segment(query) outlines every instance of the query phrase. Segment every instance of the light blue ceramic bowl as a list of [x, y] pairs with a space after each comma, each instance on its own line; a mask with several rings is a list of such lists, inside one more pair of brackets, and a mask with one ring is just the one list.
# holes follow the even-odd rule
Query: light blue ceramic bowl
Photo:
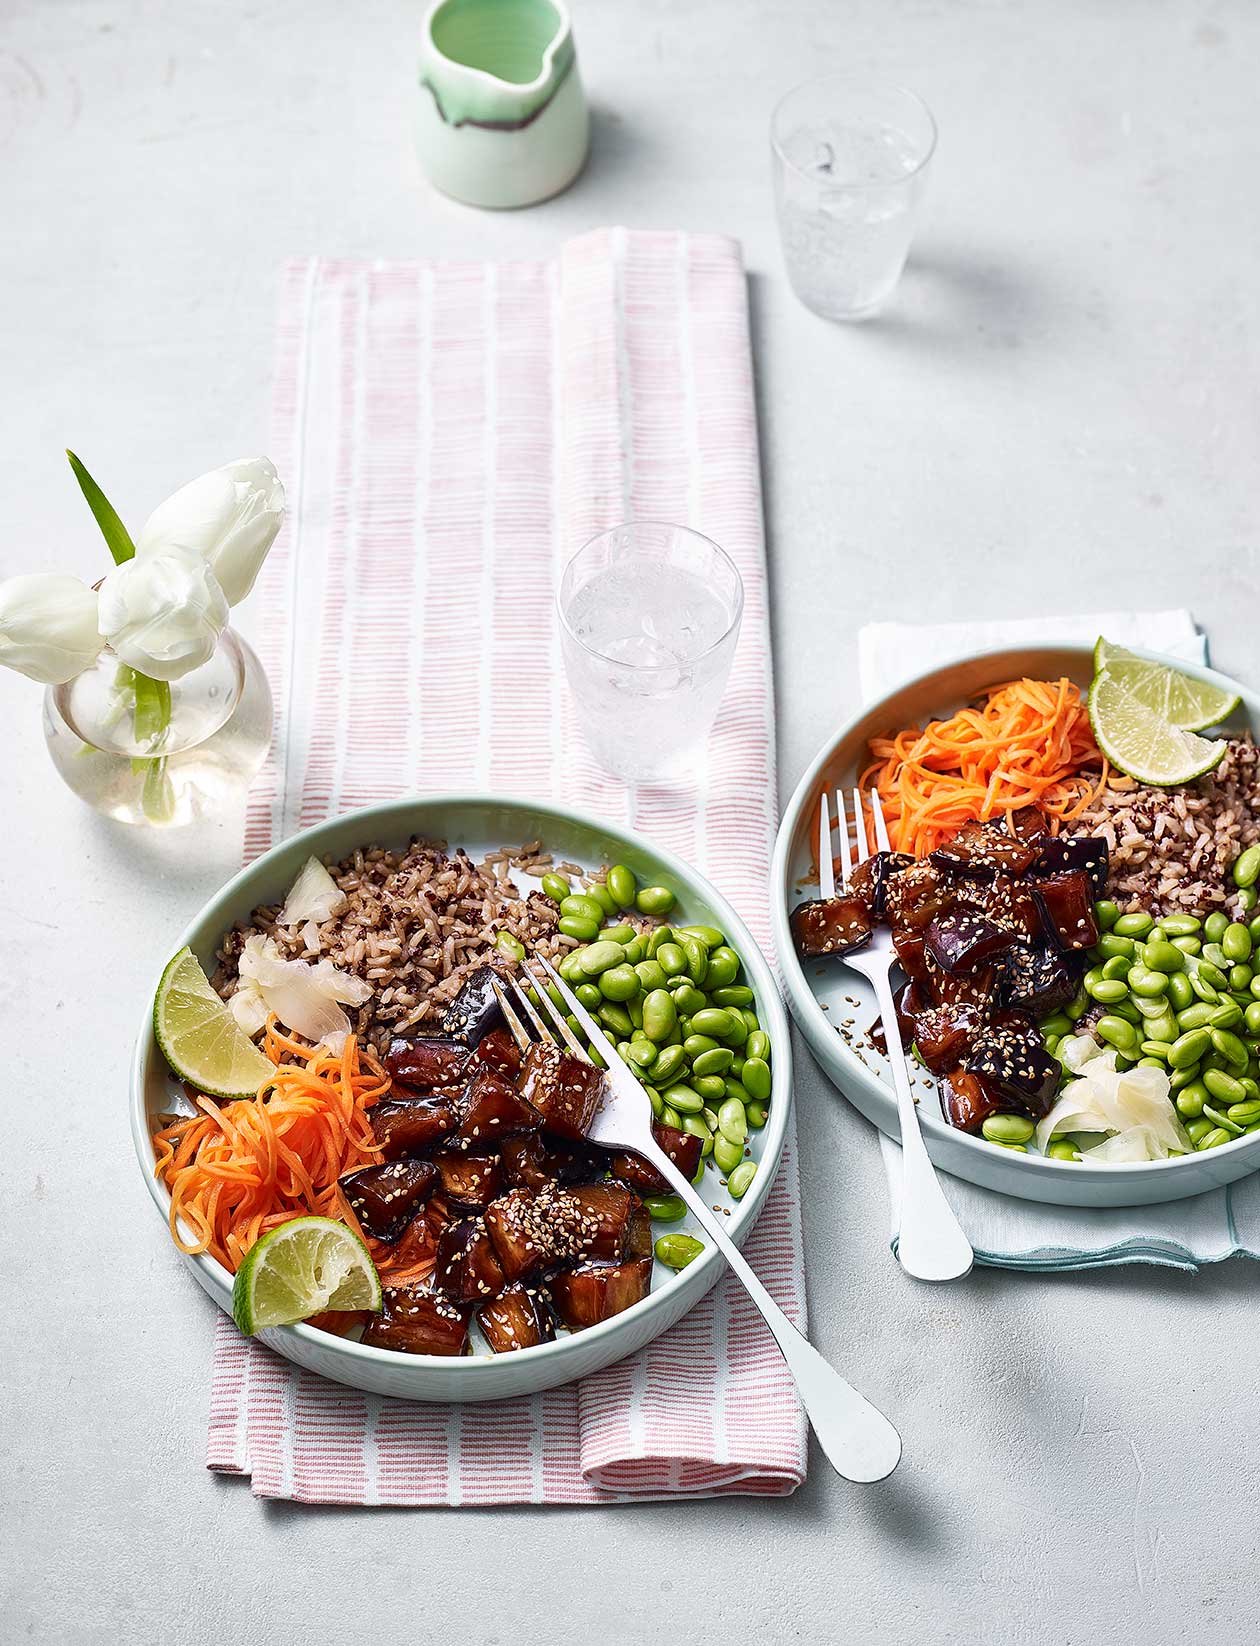
[[[223, 932], [259, 905], [281, 901], [301, 865], [311, 853], [340, 860], [358, 847], [403, 845], [414, 836], [464, 846], [475, 860], [487, 852], [539, 839], [557, 857], [596, 867], [621, 860], [645, 882], [670, 886], [687, 921], [719, 926], [743, 956], [758, 1015], [772, 1038], [774, 1080], [768, 1124], [750, 1142], [760, 1168], [742, 1202], [732, 1202], [710, 1172], [705, 1188], [713, 1203], [730, 1207], [729, 1233], [742, 1244], [765, 1202], [781, 1157], [791, 1092], [790, 1049], [786, 1015], [770, 970], [741, 919], [708, 882], [676, 856], [609, 823], [532, 802], [475, 795], [408, 799], [364, 808], [307, 830], [280, 844], [235, 876], [155, 961], [154, 990], [168, 957], [186, 943], [209, 971]], [[716, 1283], [725, 1268], [719, 1253], [708, 1245], [703, 1254], [679, 1274], [656, 1265], [650, 1295], [631, 1309], [586, 1331], [516, 1353], [455, 1358], [415, 1356], [363, 1346], [302, 1325], [266, 1331], [263, 1340], [286, 1358], [343, 1384], [387, 1395], [433, 1401], [501, 1399], [531, 1393], [585, 1376], [634, 1352], [672, 1325]], [[178, 1091], [152, 1034], [151, 995], [146, 999], [133, 1061], [131, 1099], [132, 1132], [139, 1165], [165, 1226], [169, 1216], [169, 1193], [154, 1176], [153, 1117], [171, 1109]], [[205, 1255], [185, 1258], [197, 1280], [221, 1308], [230, 1313], [232, 1277], [217, 1261]]]
[[[791, 1012], [824, 1071], [851, 1103], [891, 1138], [898, 1136], [895, 1094], [886, 1062], [861, 1035], [878, 1017], [874, 996], [864, 978], [838, 962], [801, 964], [795, 953], [788, 925], [789, 911], [807, 896], [817, 895], [812, 853], [822, 789], [851, 788], [866, 763], [869, 738], [953, 712], [990, 685], [1021, 676], [1056, 679], [1064, 674], [1085, 688], [1092, 676], [1092, 653], [1077, 646], [989, 652], [930, 672], [902, 686], [849, 720], [827, 741], [802, 778], [780, 824], [772, 868], [771, 899], [774, 936]], [[921, 1125], [929, 1155], [941, 1169], [981, 1186], [1020, 1198], [1085, 1207], [1107, 1207], [1162, 1202], [1189, 1196], [1235, 1181], [1260, 1167], [1260, 1132], [1203, 1153], [1157, 1162], [1092, 1166], [1015, 1153], [953, 1129], [943, 1119], [933, 1078], [918, 1070], [915, 1075]], [[1238, 694], [1243, 700], [1235, 726], [1260, 728], [1260, 695], [1212, 671], [1166, 658], [1154, 658]], [[852, 1042], [836, 1027], [847, 1019], [858, 1028]]]

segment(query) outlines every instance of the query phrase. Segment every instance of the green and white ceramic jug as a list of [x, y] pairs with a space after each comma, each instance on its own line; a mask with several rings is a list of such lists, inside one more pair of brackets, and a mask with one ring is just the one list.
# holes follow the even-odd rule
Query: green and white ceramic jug
[[583, 168], [589, 141], [589, 117], [578, 69], [570, 19], [563, 0], [435, 0], [423, 23], [416, 121], [417, 148], [427, 177], [443, 192], [469, 204], [488, 207], [519, 207], [543, 200], [565, 189]]

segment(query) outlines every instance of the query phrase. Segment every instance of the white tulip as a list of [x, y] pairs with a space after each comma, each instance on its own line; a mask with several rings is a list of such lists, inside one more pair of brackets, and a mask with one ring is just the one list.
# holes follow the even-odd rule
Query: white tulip
[[228, 602], [209, 563], [193, 548], [170, 547], [133, 558], [114, 568], [101, 585], [99, 600], [99, 627], [120, 660], [148, 677], [170, 682], [210, 660], [229, 615]]
[[98, 627], [98, 603], [96, 594], [78, 579], [69, 575], [42, 573], [15, 576], [0, 584], [0, 663], [44, 684], [63, 684], [93, 664], [105, 643]]
[[283, 522], [284, 491], [273, 464], [265, 457], [238, 459], [191, 481], [159, 505], [147, 521], [136, 543], [137, 557], [142, 558], [175, 547], [194, 549], [210, 563], [230, 605], [236, 605], [250, 593], [258, 572]]

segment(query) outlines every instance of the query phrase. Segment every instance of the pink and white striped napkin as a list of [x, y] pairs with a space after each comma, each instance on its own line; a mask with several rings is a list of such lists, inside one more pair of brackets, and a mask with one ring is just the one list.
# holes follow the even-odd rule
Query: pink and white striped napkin
[[[738, 245], [723, 238], [613, 230], [578, 238], [549, 263], [468, 264], [302, 261], [283, 274], [273, 452], [290, 492], [290, 524], [267, 566], [257, 637], [277, 698], [277, 742], [248, 807], [246, 856], [335, 812], [413, 791], [488, 788], [561, 801], [628, 823], [697, 864], [730, 897], [768, 950], [767, 868], [776, 816], [772, 690], [758, 456], [744, 273]], [[354, 1504], [577, 1503], [728, 1493], [787, 1495], [805, 1478], [805, 1434], [800, 1408], [772, 1340], [740, 1289], [725, 1281], [678, 1325], [635, 1357], [577, 1384], [501, 1405], [436, 1406], [377, 1399], [322, 1381], [239, 1336], [223, 1316], [216, 1337], [208, 1466], [249, 1476], [259, 1496]], [[747, 589], [742, 638], [716, 728], [691, 790], [630, 789], [597, 769], [579, 736], [558, 657], [551, 603], [558, 567], [590, 534], [633, 516], [688, 522], [715, 538], [736, 559]], [[775, 1187], [746, 1251], [787, 1312], [803, 1322], [804, 1295], [793, 1133]]]

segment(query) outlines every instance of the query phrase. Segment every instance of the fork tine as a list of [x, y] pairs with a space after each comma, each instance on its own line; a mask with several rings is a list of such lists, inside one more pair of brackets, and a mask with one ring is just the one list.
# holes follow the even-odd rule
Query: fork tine
[[885, 820], [878, 791], [872, 787], [869, 793], [877, 849], [886, 852], [892, 851]]
[[852, 873], [852, 859], [849, 836], [849, 824], [842, 790], [838, 787], [835, 794], [838, 819], [839, 847], [844, 881], [847, 885]]
[[870, 854], [865, 814], [860, 787], [854, 787], [852, 792], [855, 812], [856, 847], [858, 863], [865, 862]]
[[492, 981], [492, 987], [510, 1030], [520, 1049], [526, 1050], [532, 1043], [528, 1030], [516, 1015], [503, 989], [497, 981]]
[[[585, 1061], [590, 1061], [587, 1048], [577, 1039], [562, 1013], [548, 995], [544, 986], [526, 962], [524, 969], [537, 990], [540, 1001], [555, 1025], [556, 1030], [572, 1053]], [[540, 1023], [544, 1034], [554, 1038], [546, 1027]]]
[[[835, 886], [827, 792], [824, 790], [821, 797], [818, 833], [819, 888], [821, 897], [825, 899], [835, 897]], [[841, 836], [843, 840], [843, 814], [841, 814]]]
[[[555, 984], [571, 1013], [576, 1016], [591, 1045], [597, 1050], [610, 1070], [625, 1067], [619, 1054], [598, 1023], [575, 996], [570, 988], [547, 959], [540, 955], [533, 957]], [[554, 1006], [544, 993], [544, 997], [554, 1011]], [[588, 1056], [584, 1049], [582, 1056]]]

